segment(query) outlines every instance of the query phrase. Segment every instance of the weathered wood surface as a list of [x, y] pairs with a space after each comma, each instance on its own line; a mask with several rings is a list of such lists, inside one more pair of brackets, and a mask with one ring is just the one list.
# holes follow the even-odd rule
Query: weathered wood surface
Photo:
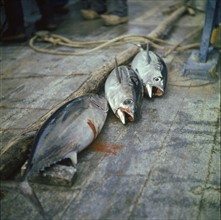
[[[94, 219], [98, 220], [111, 219], [220, 219], [220, 127], [219, 123], [220, 111], [220, 86], [219, 81], [212, 84], [206, 81], [189, 79], [181, 74], [184, 63], [192, 51], [173, 52], [165, 60], [169, 70], [168, 86], [164, 97], [152, 100], [144, 99], [141, 119], [135, 123], [129, 123], [123, 126], [110, 110], [105, 126], [95, 142], [84, 151], [79, 154], [76, 179], [71, 187], [56, 186], [32, 183], [34, 189], [46, 211], [53, 220], [68, 219]], [[1, 125], [3, 136], [3, 143], [7, 143], [11, 138], [22, 133], [39, 118], [79, 88], [82, 83], [97, 69], [112, 58], [132, 46], [126, 45], [102, 50], [84, 57], [66, 57], [38, 54], [29, 49], [27, 44], [0, 47], [6, 53], [6, 58], [1, 61], [3, 65], [2, 82], [2, 109]], [[164, 20], [167, 16], [161, 14], [161, 10], [179, 1], [170, 0], [158, 1], [129, 1], [130, 14], [129, 23], [113, 27], [103, 27], [100, 19], [88, 22], [81, 19], [79, 8], [71, 6], [71, 13], [63, 18], [63, 23], [55, 33], [78, 39], [92, 40], [97, 39], [108, 39], [124, 34], [137, 33], [147, 35]], [[38, 213], [19, 193], [9, 192], [1, 202], [1, 220], [28, 219], [39, 219]], [[175, 44], [188, 34], [204, 23], [204, 15], [197, 12], [195, 17], [186, 15], [178, 20], [164, 38]], [[189, 39], [187, 43], [197, 42], [200, 36], [193, 39]], [[157, 51], [161, 56], [163, 51]]]
[[[101, 68], [98, 69], [91, 73], [90, 77], [79, 87], [79, 89], [71, 94], [65, 99], [50, 110], [37, 121], [26, 129], [23, 134], [9, 141], [6, 145], [2, 147], [0, 156], [1, 160], [0, 165], [1, 178], [3, 179], [7, 178], [17, 171], [19, 166], [23, 164], [27, 158], [27, 152], [30, 146], [30, 137], [24, 138], [24, 137], [28, 136], [27, 134], [34, 131], [37, 131], [39, 128], [55, 110], [61, 106], [68, 101], [72, 99], [88, 93], [95, 93], [99, 91], [99, 89], [103, 84], [107, 76], [114, 67], [114, 56], [111, 59], [103, 64]], [[169, 29], [172, 24], [186, 11], [186, 7], [183, 6], [177, 10], [155, 28], [148, 36], [154, 38], [158, 38], [163, 34], [165, 30]], [[127, 49], [121, 53], [116, 56], [119, 64], [128, 63], [131, 58], [138, 52], [138, 47], [134, 46]], [[16, 159], [11, 157], [12, 153], [13, 154], [17, 155]], [[18, 147], [21, 146], [22, 148]]]

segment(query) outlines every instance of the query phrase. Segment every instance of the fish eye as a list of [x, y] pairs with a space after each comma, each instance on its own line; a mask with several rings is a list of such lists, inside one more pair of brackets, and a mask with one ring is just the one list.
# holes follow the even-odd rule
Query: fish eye
[[133, 103], [133, 100], [131, 99], [126, 99], [123, 103], [123, 104], [128, 105]]
[[162, 77], [158, 76], [160, 77], [155, 77], [154, 80], [155, 81], [157, 82], [162, 80]]

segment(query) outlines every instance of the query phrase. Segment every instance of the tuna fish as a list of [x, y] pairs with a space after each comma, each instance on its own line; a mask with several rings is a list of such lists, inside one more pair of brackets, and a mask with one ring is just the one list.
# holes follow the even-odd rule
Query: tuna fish
[[77, 154], [88, 146], [97, 136], [100, 132], [106, 119], [108, 111], [109, 110], [107, 101], [104, 97], [92, 94], [79, 97], [68, 102], [55, 111], [43, 125], [38, 132], [35, 139], [31, 153], [23, 179], [20, 183], [12, 181], [1, 181], [1, 189], [11, 190], [13, 189], [21, 192], [37, 209], [42, 216], [46, 217], [44, 210], [37, 197], [28, 182], [29, 176], [54, 164], [66, 158], [70, 158], [74, 166], [77, 164]]
[[140, 109], [142, 104], [143, 92], [143, 85], [142, 81], [131, 67], [122, 65], [118, 67], [117, 61], [115, 58], [115, 68], [109, 75], [105, 83], [105, 95], [111, 108], [114, 113], [120, 120], [124, 125], [126, 122], [126, 120], [132, 121], [132, 122], [136, 120], [140, 113]]
[[144, 90], [145, 94], [151, 98], [154, 97], [158, 96], [162, 96], [165, 92], [167, 80], [167, 68], [162, 58], [158, 55], [152, 51], [149, 51], [149, 47], [148, 44], [146, 44], [141, 46], [141, 49], [132, 61], [131, 66], [138, 74], [143, 81], [144, 85]]

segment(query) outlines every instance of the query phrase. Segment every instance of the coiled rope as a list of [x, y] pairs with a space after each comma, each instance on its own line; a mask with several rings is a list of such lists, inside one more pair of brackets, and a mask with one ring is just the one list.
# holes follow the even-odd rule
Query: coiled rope
[[[182, 51], [192, 48], [199, 47], [199, 43], [196, 43], [184, 46], [180, 46], [180, 43], [176, 44], [168, 43], [170, 42], [160, 39], [142, 35], [134, 34], [130, 34], [124, 35], [114, 38], [110, 40], [102, 40], [86, 42], [81, 41], [71, 40], [69, 38], [51, 33], [46, 31], [37, 32], [35, 36], [31, 38], [29, 42], [29, 46], [34, 50], [38, 52], [56, 55], [69, 55], [76, 56], [85, 55], [107, 47], [121, 45], [127, 43], [137, 44], [144, 43], [149, 43], [153, 48], [162, 50], [167, 52], [164, 54], [167, 55], [173, 51], [173, 50]], [[36, 42], [45, 42], [49, 43], [54, 46], [63, 46], [73, 48], [93, 48], [88, 50], [78, 51], [63, 51], [52, 49], [40, 47], [39, 45], [36, 45]], [[183, 41], [188, 39], [197, 33], [202, 29], [200, 28], [191, 33], [186, 36]], [[165, 46], [158, 45], [162, 44]]]

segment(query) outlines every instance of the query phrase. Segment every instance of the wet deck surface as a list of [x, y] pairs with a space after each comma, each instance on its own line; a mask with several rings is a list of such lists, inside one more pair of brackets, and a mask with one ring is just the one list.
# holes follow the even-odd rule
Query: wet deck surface
[[[54, 219], [157, 219], [220, 219], [220, 120], [220, 80], [213, 83], [200, 79], [191, 79], [182, 75], [183, 64], [190, 55], [191, 51], [184, 52], [174, 52], [165, 59], [169, 72], [169, 79], [166, 93], [163, 97], [150, 100], [144, 99], [142, 109], [142, 118], [137, 122], [124, 125], [110, 111], [103, 130], [95, 142], [79, 155], [77, 176], [72, 187], [53, 186], [42, 184], [32, 184], [47, 213]], [[27, 43], [12, 45], [0, 46], [1, 56], [1, 146], [36, 121], [50, 109], [78, 88], [98, 66], [130, 46], [128, 44], [101, 50], [84, 56], [58, 56], [38, 53], [29, 48]], [[55, 33], [81, 40], [87, 40], [110, 39], [117, 36], [130, 33], [146, 35], [158, 25], [167, 16], [161, 14], [160, 9], [165, 8], [174, 3], [174, 1], [135, 1], [129, 0], [129, 23], [113, 27], [102, 26], [101, 20], [89, 21], [82, 20], [79, 4], [70, 4], [70, 13], [59, 20], [60, 24], [58, 29]], [[39, 219], [40, 217], [34, 208], [19, 194], [9, 192], [1, 201], [1, 219]], [[204, 14], [199, 12], [193, 17], [186, 14], [174, 24], [166, 39], [173, 43], [177, 42], [204, 22]], [[161, 56], [163, 51], [157, 51]]]

